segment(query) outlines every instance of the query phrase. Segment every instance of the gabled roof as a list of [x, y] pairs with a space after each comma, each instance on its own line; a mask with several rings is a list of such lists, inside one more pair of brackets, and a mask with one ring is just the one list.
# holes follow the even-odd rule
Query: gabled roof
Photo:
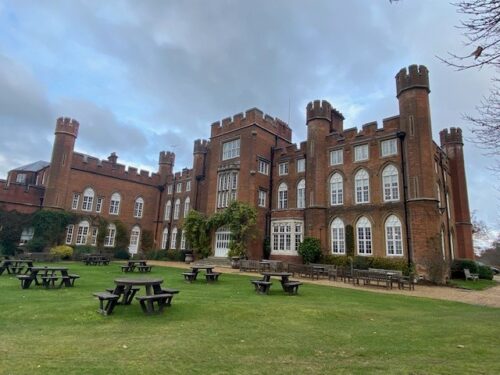
[[16, 171], [37, 172], [45, 168], [50, 165], [50, 163], [42, 160], [26, 165], [14, 169], [12, 170]]

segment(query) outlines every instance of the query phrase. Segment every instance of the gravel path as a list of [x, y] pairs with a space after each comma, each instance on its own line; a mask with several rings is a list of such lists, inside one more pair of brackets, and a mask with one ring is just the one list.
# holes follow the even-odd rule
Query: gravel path
[[[362, 290], [366, 290], [378, 293], [396, 294], [403, 295], [461, 302], [470, 304], [500, 308], [500, 276], [495, 276], [497, 286], [480, 291], [474, 291], [456, 288], [435, 286], [429, 286], [417, 285], [414, 291], [394, 289], [390, 290], [381, 287], [357, 286], [339, 281], [319, 280], [313, 280], [295, 277], [293, 279], [299, 279], [303, 282], [307, 283]], [[189, 265], [177, 262], [155, 261], [147, 261], [152, 265], [173, 267], [182, 268], [189, 268]], [[233, 273], [249, 275], [255, 275], [255, 273], [241, 272], [233, 268], [216, 268], [216, 271], [224, 273]]]

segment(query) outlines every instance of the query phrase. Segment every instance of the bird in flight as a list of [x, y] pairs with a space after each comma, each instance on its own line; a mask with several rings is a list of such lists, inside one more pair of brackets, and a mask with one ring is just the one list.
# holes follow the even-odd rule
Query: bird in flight
[[476, 50], [470, 55], [468, 56], [475, 56], [475, 59], [477, 59], [481, 54], [484, 49], [483, 47], [479, 46], [478, 46]]

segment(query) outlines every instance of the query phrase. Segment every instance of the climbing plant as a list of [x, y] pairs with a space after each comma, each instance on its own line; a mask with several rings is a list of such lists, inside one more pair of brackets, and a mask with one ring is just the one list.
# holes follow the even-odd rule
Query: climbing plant
[[211, 253], [210, 242], [210, 229], [208, 217], [197, 211], [191, 210], [184, 221], [183, 230], [190, 248], [198, 255], [202, 257], [207, 257]]
[[24, 227], [29, 227], [32, 215], [20, 213], [16, 211], [8, 211], [0, 210], [0, 252], [5, 255], [14, 255], [17, 247], [20, 241], [20, 238]]
[[66, 228], [69, 224], [73, 224], [77, 221], [78, 217], [70, 212], [62, 211], [57, 211], [44, 209], [36, 212], [33, 216], [31, 225], [34, 229], [34, 236], [32, 241], [43, 243], [45, 247], [49, 247], [63, 244]]

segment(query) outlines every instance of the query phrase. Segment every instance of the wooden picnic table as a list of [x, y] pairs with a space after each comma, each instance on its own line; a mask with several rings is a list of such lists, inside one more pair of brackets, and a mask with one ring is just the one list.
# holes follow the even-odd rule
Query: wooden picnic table
[[20, 274], [24, 272], [25, 274], [29, 272], [33, 266], [33, 260], [27, 259], [5, 259], [0, 266], [0, 276], [6, 269], [8, 274]]
[[272, 276], [281, 278], [281, 283], [283, 288], [283, 284], [285, 284], [289, 282], [289, 277], [292, 276], [292, 273], [286, 272], [281, 272], [271, 271], [269, 272], [262, 272], [263, 277], [263, 281], [269, 282], [270, 281]]
[[46, 267], [31, 267], [29, 274], [21, 275], [17, 275], [17, 278], [21, 280], [21, 287], [25, 289], [29, 288], [33, 282], [37, 285], [41, 285], [48, 288], [49, 286], [55, 287], [55, 281], [61, 280], [59, 286], [63, 286], [70, 287], [74, 286], [74, 280], [80, 277], [77, 275], [69, 275], [67, 267]]
[[88, 254], [83, 260], [86, 265], [108, 265], [109, 263], [109, 258], [106, 256], [99, 254]]
[[119, 278], [114, 280], [116, 286], [112, 294], [120, 295], [121, 301], [118, 302], [125, 305], [129, 305], [137, 291], [135, 287], [139, 287], [144, 286], [147, 297], [154, 294], [162, 294], [161, 284], [163, 283], [163, 279], [157, 278], [136, 278], [132, 279], [128, 278]]

